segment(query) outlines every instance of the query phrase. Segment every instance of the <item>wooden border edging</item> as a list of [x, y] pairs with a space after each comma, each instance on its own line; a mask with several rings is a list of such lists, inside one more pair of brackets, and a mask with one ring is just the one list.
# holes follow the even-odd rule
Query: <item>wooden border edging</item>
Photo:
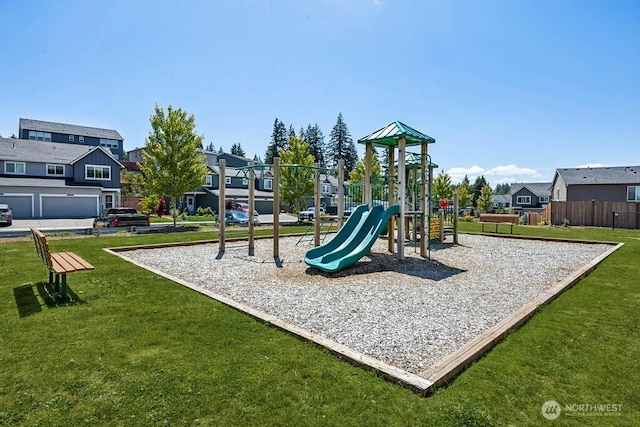
[[[106, 248], [104, 250], [131, 263], [216, 300], [221, 303], [252, 316], [269, 324], [306, 339], [324, 347], [350, 362], [362, 367], [378, 371], [386, 378], [409, 388], [419, 393], [424, 393], [432, 386], [432, 382], [420, 376], [411, 373], [356, 351], [334, 341], [323, 337], [284, 321], [274, 316], [233, 300], [227, 297], [199, 287], [176, 277], [127, 258], [118, 252], [117, 248], [112, 249]], [[129, 248], [125, 250], [133, 250]]]
[[[446, 383], [462, 371], [470, 364], [481, 357], [490, 349], [496, 345], [509, 333], [523, 324], [534, 315], [539, 306], [549, 303], [590, 273], [599, 263], [624, 245], [624, 243], [617, 243], [613, 248], [602, 254], [563, 280], [559, 281], [544, 293], [539, 295], [460, 348], [441, 359], [435, 364], [419, 374], [433, 382], [433, 389]], [[600, 242], [589, 241], [589, 243], [604, 243]], [[603, 244], [612, 244], [606, 242]]]
[[[557, 282], [549, 289], [536, 297], [455, 351], [445, 356], [433, 365], [419, 374], [414, 374], [384, 362], [301, 328], [269, 314], [233, 300], [227, 297], [199, 287], [169, 274], [127, 258], [122, 252], [139, 249], [150, 249], [167, 247], [217, 243], [219, 240], [204, 240], [188, 242], [170, 243], [107, 248], [103, 250], [124, 260], [182, 285], [269, 324], [318, 344], [350, 362], [359, 366], [377, 371], [387, 379], [400, 384], [418, 393], [426, 395], [448, 382], [501, 341], [509, 333], [523, 324], [535, 314], [539, 306], [549, 303], [590, 273], [601, 262], [624, 245], [624, 243], [601, 241], [549, 238], [499, 234], [469, 233], [492, 237], [560, 242], [616, 245], [564, 279]], [[226, 240], [231, 241], [246, 240], [246, 236]], [[256, 239], [268, 239], [274, 236], [256, 236]], [[296, 233], [287, 236], [301, 235]]]

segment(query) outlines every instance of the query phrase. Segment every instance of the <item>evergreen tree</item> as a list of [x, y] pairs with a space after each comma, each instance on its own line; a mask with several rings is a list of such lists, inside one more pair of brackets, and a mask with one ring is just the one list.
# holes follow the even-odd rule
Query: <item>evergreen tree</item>
[[339, 160], [344, 158], [345, 168], [345, 174], [348, 176], [355, 167], [358, 161], [358, 155], [356, 147], [341, 113], [339, 113], [336, 124], [334, 126], [330, 134], [330, 139], [326, 153], [326, 163], [332, 167], [337, 169]]
[[146, 140], [146, 149], [142, 151], [144, 161], [141, 166], [145, 179], [146, 186], [157, 196], [170, 196], [173, 210], [174, 228], [176, 225], [177, 201], [182, 199], [185, 192], [193, 191], [205, 182], [206, 168], [204, 155], [199, 149], [202, 143], [203, 137], [195, 132], [195, 119], [193, 115], [188, 116], [181, 108], [175, 109], [169, 106], [166, 112], [156, 104], [155, 112], [150, 119], [152, 130]]
[[325, 167], [326, 165], [325, 151], [326, 151], [324, 139], [324, 136], [317, 123], [313, 127], [309, 124], [305, 133], [304, 140], [308, 143], [310, 151], [314, 158], [316, 163], [320, 163], [320, 166]]
[[273, 158], [277, 156], [280, 150], [287, 150], [288, 148], [287, 130], [283, 122], [276, 118], [274, 122], [274, 125], [270, 143], [267, 149], [265, 156], [265, 164], [273, 164]]
[[245, 157], [245, 152], [242, 148], [239, 142], [235, 143], [234, 143], [231, 148], [230, 153], [238, 156]]
[[288, 140], [290, 140], [295, 137], [297, 136], [293, 126], [292, 123], [289, 127], [288, 134]]
[[[310, 168], [301, 168], [282, 168], [280, 172], [280, 191], [283, 201], [291, 206], [296, 211], [304, 210], [306, 207], [306, 203], [305, 199], [313, 195], [314, 187], [314, 171]], [[290, 141], [290, 148], [286, 150], [282, 149], [278, 151], [283, 165], [288, 164], [308, 165], [313, 166], [314, 160], [309, 150], [309, 146], [305, 141], [298, 137], [293, 137]]]
[[221, 145], [218, 150], [218, 154], [223, 154], [224, 152], [223, 148], [222, 147]]
[[510, 184], [506, 183], [502, 184], [497, 184], [495, 188], [495, 194], [502, 194], [500, 195], [510, 194]]
[[214, 146], [212, 142], [211, 142], [207, 145], [206, 150], [207, 151], [212, 152], [216, 151], [215, 150]]
[[485, 185], [488, 185], [484, 177], [485, 176], [480, 176], [478, 177], [477, 177], [474, 183], [470, 188], [471, 191], [473, 195], [473, 206], [477, 208], [477, 201], [480, 196], [482, 189]]
[[254, 162], [257, 164], [262, 164], [262, 159], [261, 161], [260, 155], [259, 157], [256, 153], [253, 158]]

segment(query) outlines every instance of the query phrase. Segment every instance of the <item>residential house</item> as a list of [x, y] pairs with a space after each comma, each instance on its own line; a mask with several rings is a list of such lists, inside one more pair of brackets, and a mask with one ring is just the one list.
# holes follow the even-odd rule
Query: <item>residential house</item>
[[123, 159], [123, 138], [116, 130], [69, 124], [30, 119], [19, 118], [19, 138], [27, 140], [48, 142], [52, 142], [90, 146], [97, 146], [102, 147], [110, 151], [113, 157], [118, 160]]
[[554, 201], [587, 201], [640, 202], [640, 166], [618, 166], [620, 167], [574, 168], [556, 169], [551, 187]]
[[519, 212], [542, 212], [549, 202], [551, 194], [551, 183], [513, 183], [511, 186], [511, 206], [514, 211]]
[[102, 209], [117, 206], [120, 202], [120, 172], [123, 166], [105, 147], [33, 140], [0, 138], [0, 203], [8, 203], [13, 211], [14, 218], [78, 218], [97, 216]]
[[503, 194], [492, 194], [492, 204], [491, 209], [497, 212], [504, 209], [509, 209], [511, 205], [511, 195]]

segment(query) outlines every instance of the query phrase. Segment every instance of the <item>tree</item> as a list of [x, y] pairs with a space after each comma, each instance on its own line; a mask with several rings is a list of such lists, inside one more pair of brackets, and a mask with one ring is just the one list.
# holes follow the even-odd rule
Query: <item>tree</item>
[[468, 183], [463, 181], [457, 188], [458, 199], [459, 207], [464, 208], [471, 206], [473, 199], [473, 197], [470, 191]]
[[261, 161], [260, 155], [259, 157], [256, 153], [253, 158], [254, 162], [258, 164], [262, 164], [262, 159]]
[[310, 151], [314, 158], [316, 163], [320, 164], [320, 166], [325, 167], [326, 165], [325, 153], [326, 149], [324, 140], [324, 136], [317, 123], [313, 125], [315, 126], [308, 125], [307, 129], [304, 133], [303, 139], [306, 141], [309, 146]]
[[224, 152], [223, 148], [224, 147], [220, 146], [217, 153], [219, 154], [223, 154]]
[[[280, 191], [283, 201], [291, 206], [295, 212], [303, 210], [306, 208], [305, 198], [312, 196], [314, 191], [314, 183], [315, 175], [313, 169], [309, 168], [294, 167], [283, 167], [280, 172]], [[288, 150], [281, 149], [279, 153], [282, 165], [292, 164], [314, 166], [314, 160], [309, 150], [309, 146], [305, 141], [298, 137], [293, 137], [290, 141], [290, 146]]]
[[144, 177], [142, 173], [129, 171], [125, 169], [121, 171], [121, 181], [126, 184], [121, 186], [121, 192], [123, 196], [144, 196]]
[[433, 196], [431, 200], [436, 201], [442, 199], [450, 199], [452, 196], [453, 190], [451, 181], [451, 177], [445, 172], [441, 172], [434, 180], [432, 187]]
[[341, 113], [339, 113], [336, 123], [331, 131], [329, 144], [327, 147], [326, 156], [327, 164], [331, 165], [333, 168], [337, 168], [339, 159], [344, 159], [346, 176], [348, 176], [355, 167], [358, 161], [358, 156], [356, 147]]
[[288, 140], [292, 140], [290, 139], [293, 138], [297, 136], [294, 128], [292, 124], [289, 126], [288, 135]]
[[231, 153], [232, 154], [243, 157], [245, 157], [245, 152], [242, 148], [239, 142], [233, 144], [230, 151]]
[[146, 140], [146, 150], [142, 151], [144, 160], [141, 166], [148, 188], [155, 194], [159, 196], [170, 196], [175, 228], [177, 215], [177, 201], [181, 199], [185, 192], [192, 191], [201, 186], [205, 182], [206, 168], [204, 155], [199, 149], [203, 137], [195, 132], [195, 117], [186, 113], [181, 108], [175, 109], [170, 105], [166, 112], [160, 107], [156, 105], [155, 112], [150, 119], [152, 129]]
[[473, 195], [473, 206], [476, 207], [477, 205], [477, 201], [481, 193], [482, 188], [486, 185], [488, 185], [484, 177], [485, 176], [481, 176], [477, 177], [474, 183], [470, 188], [471, 191]]
[[273, 164], [273, 157], [277, 156], [280, 150], [288, 150], [288, 145], [287, 130], [283, 122], [276, 118], [274, 124], [271, 140], [266, 152], [265, 159], [265, 164]]
[[493, 198], [493, 194], [491, 189], [488, 185], [484, 185], [481, 189], [480, 197], [478, 197], [477, 204], [478, 210], [481, 212], [485, 212], [489, 210], [492, 205]]
[[510, 194], [510, 184], [506, 183], [502, 184], [497, 184], [494, 191], [495, 194], [500, 194], [504, 195], [506, 194]]
[[211, 142], [207, 145], [206, 150], [207, 151], [212, 152], [216, 151], [215, 150], [214, 146], [212, 142]]

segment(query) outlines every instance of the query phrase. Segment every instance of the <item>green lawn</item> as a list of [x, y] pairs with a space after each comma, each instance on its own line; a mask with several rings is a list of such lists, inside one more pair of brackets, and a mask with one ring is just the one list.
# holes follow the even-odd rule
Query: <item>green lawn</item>
[[[121, 235], [49, 241], [53, 251], [75, 251], [95, 266], [97, 270], [69, 275], [69, 287], [83, 302], [60, 307], [46, 298], [46, 272], [30, 241], [0, 244], [0, 425], [85, 425], [89, 426], [212, 425], [454, 426], [469, 425], [640, 425], [640, 376], [638, 372], [640, 351], [640, 231], [515, 226], [513, 234], [616, 241], [627, 243], [580, 282], [547, 306], [446, 387], [425, 398], [379, 377], [376, 373], [346, 363], [324, 349], [279, 330], [102, 251], [106, 247], [214, 238], [213, 232], [142, 235]], [[565, 404], [622, 404], [621, 416], [562, 416], [554, 422], [544, 420], [539, 409], [549, 399]], [[477, 224], [461, 223], [464, 231], [480, 231]]]

